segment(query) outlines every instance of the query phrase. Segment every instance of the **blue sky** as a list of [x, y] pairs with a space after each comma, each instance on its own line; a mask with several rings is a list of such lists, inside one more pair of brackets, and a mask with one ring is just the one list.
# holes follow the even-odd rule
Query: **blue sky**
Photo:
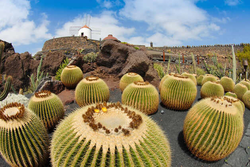
[[16, 52], [21, 53], [27, 51], [33, 54], [41, 50], [45, 41], [54, 37], [71, 36], [72, 34], [69, 30], [71, 26], [83, 26], [86, 22], [86, 17], [90, 15], [90, 27], [94, 30], [98, 30], [101, 32], [92, 35], [93, 39], [105, 38], [108, 34], [112, 34], [120, 40], [135, 44], [142, 44], [149, 46], [151, 41], [157, 46], [172, 46], [230, 44], [249, 43], [250, 35], [250, 0], [150, 0], [70, 0], [0, 0], [0, 39], [4, 40], [13, 44]]

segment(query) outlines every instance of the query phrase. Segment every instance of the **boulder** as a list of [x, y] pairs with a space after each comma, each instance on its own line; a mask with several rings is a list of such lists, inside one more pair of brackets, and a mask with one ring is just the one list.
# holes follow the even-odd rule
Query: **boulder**
[[52, 81], [54, 80], [50, 80], [45, 82], [44, 83], [40, 89], [39, 90], [39, 91], [46, 90], [47, 90], [55, 94], [58, 94], [62, 92], [65, 88], [65, 87], [61, 81], [56, 81], [58, 80]]
[[160, 79], [156, 70], [154, 69], [153, 64], [146, 52], [142, 50], [136, 50], [133, 46], [129, 46], [116, 41], [110, 40], [106, 40], [102, 45], [101, 50], [97, 58], [97, 64], [104, 73], [112, 74], [116, 74], [119, 77], [121, 77], [125, 74], [129, 72], [134, 72], [140, 74], [144, 79], [144, 80], [148, 81], [155, 86], [158, 86]]

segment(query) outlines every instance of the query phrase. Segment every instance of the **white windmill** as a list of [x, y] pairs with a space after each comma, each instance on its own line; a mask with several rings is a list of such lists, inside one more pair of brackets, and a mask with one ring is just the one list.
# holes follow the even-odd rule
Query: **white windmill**
[[85, 36], [89, 39], [92, 39], [92, 34], [101, 34], [101, 30], [100, 29], [96, 29], [92, 30], [90, 27], [90, 22], [91, 16], [89, 15], [85, 15], [85, 25], [81, 27], [82, 26], [71, 26], [70, 29], [70, 33], [71, 35], [75, 35], [77, 34], [79, 36]]

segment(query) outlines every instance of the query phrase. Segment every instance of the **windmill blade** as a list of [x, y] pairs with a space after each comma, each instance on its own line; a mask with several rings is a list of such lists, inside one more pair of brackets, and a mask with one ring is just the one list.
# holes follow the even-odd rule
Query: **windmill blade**
[[90, 27], [90, 21], [91, 17], [92, 16], [88, 15], [88, 19], [87, 26]]
[[75, 35], [78, 34], [78, 30], [82, 27], [80, 26], [70, 26], [69, 31], [69, 32], [71, 35]]

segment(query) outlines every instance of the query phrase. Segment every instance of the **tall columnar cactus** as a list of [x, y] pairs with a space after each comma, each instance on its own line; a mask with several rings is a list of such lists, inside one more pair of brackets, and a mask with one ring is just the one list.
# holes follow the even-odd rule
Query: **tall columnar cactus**
[[55, 126], [59, 121], [59, 120], [63, 118], [65, 112], [63, 104], [59, 97], [53, 93], [49, 92], [51, 91], [44, 91], [36, 92], [34, 96], [31, 97], [29, 101], [28, 108], [34, 112], [42, 121], [45, 126], [48, 130], [53, 129]]
[[157, 112], [159, 103], [159, 94], [155, 87], [147, 82], [141, 81], [137, 81], [133, 83], [132, 83], [125, 88], [122, 94], [122, 103], [129, 106], [133, 107], [148, 115]]
[[194, 83], [190, 78], [175, 74], [176, 75], [169, 76], [162, 84], [160, 94], [161, 100], [164, 105], [169, 108], [175, 110], [186, 110], [190, 108], [196, 97], [197, 93], [197, 89]]
[[190, 78], [195, 84], [196, 85], [197, 85], [197, 81], [195, 75], [194, 74], [190, 74], [185, 72], [180, 75]]
[[242, 98], [244, 94], [248, 89], [246, 86], [240, 83], [239, 83], [237, 84], [236, 84], [233, 91], [237, 96], [238, 99], [242, 100]]
[[204, 98], [216, 96], [220, 97], [224, 95], [224, 89], [222, 85], [218, 82], [214, 82], [208, 81], [206, 83], [202, 85], [200, 92], [201, 96], [201, 98]]
[[83, 106], [94, 103], [98, 102], [102, 102], [106, 101], [106, 103], [109, 99], [110, 94], [109, 89], [109, 88], [105, 82], [101, 79], [98, 77], [93, 76], [89, 76], [81, 80], [78, 84], [75, 90], [75, 99], [77, 103], [79, 106]]
[[211, 74], [205, 74], [202, 81], [202, 86], [205, 82], [210, 81], [214, 81], [214, 82], [219, 80], [219, 78]]
[[83, 79], [83, 74], [82, 70], [78, 67], [74, 65], [70, 65], [66, 66], [63, 70], [61, 74], [61, 80], [64, 85], [68, 88], [75, 88], [78, 83]]
[[229, 92], [233, 91], [233, 90], [235, 86], [235, 84], [233, 80], [231, 80], [233, 79], [226, 76], [225, 76], [220, 79], [220, 83], [223, 87], [225, 92]]
[[197, 85], [200, 86], [202, 85], [202, 82], [204, 75], [199, 75], [197, 78]]
[[192, 52], [191, 54], [194, 67], [194, 73], [197, 74], [196, 65], [195, 57], [194, 56]]
[[120, 80], [119, 84], [119, 88], [120, 88], [122, 92], [126, 87], [127, 86], [132, 83], [136, 81], [144, 81], [142, 77], [138, 74], [137, 73], [129, 72], [130, 73], [126, 73], [125, 76], [124, 74]]
[[243, 118], [242, 115], [239, 111], [230, 101], [223, 97], [221, 98], [215, 98], [213, 97], [204, 99], [198, 102], [189, 110], [185, 119], [184, 124], [183, 130], [185, 142], [190, 151], [196, 156], [201, 159], [208, 161], [216, 161], [221, 159], [227, 156], [235, 150], [240, 142], [243, 134], [244, 128]]
[[226, 97], [235, 107], [239, 109], [240, 113], [242, 113], [242, 117], [244, 115], [245, 109], [245, 105], [242, 101], [235, 97], [227, 95], [225, 95], [225, 99]]
[[32, 112], [23, 105], [19, 103], [10, 103], [1, 108], [0, 113], [0, 151], [3, 157], [10, 166], [39, 166], [43, 167], [48, 163], [49, 151], [48, 153], [49, 140], [47, 132], [44, 126], [38, 117]]
[[238, 83], [240, 83], [244, 85], [248, 88], [249, 91], [250, 89], [250, 82], [248, 81], [243, 80]]
[[2, 64], [2, 56], [4, 51], [5, 45], [6, 44], [2, 41], [1, 43], [0, 41], [0, 72], [1, 74]]
[[234, 51], [234, 47], [232, 44], [232, 48], [233, 62], [233, 80], [236, 84], [236, 64], [237, 66], [236, 61], [236, 57]]
[[12, 76], [8, 76], [7, 80], [6, 80], [3, 92], [0, 94], [0, 101], [4, 100], [7, 96], [10, 91], [12, 82], [13, 80]]
[[51, 145], [51, 158], [52, 166], [125, 166], [158, 166], [171, 167], [171, 153], [169, 143], [163, 132], [152, 119], [135, 109], [118, 103], [104, 103], [102, 104], [95, 104], [83, 107], [70, 114], [69, 116], [60, 123], [53, 135]]

